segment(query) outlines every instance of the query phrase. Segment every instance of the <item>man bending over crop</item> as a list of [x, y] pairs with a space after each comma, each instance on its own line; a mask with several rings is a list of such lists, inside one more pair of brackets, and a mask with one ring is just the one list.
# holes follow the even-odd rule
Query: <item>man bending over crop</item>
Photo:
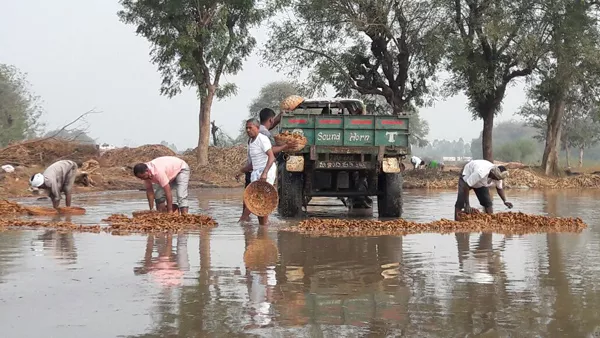
[[466, 164], [461, 173], [459, 179], [457, 200], [455, 204], [455, 220], [458, 220], [458, 213], [464, 208], [465, 213], [472, 213], [472, 209], [469, 202], [469, 193], [471, 189], [474, 190], [477, 197], [481, 205], [485, 208], [485, 212], [489, 214], [493, 214], [492, 201], [489, 191], [489, 187], [496, 186], [498, 194], [504, 203], [509, 209], [513, 207], [513, 204], [507, 201], [503, 189], [503, 181], [509, 174], [507, 170], [504, 166], [496, 166], [492, 163], [486, 160], [473, 160]]
[[75, 162], [68, 160], [60, 160], [51, 165], [42, 173], [38, 173], [32, 176], [30, 180], [30, 185], [35, 188], [47, 190], [54, 208], [58, 208], [61, 198], [61, 192], [65, 193], [66, 200], [65, 202], [67, 207], [71, 207], [71, 196], [73, 187], [77, 173], [78, 167]]
[[[146, 193], [150, 209], [154, 209], [155, 200], [161, 204], [166, 201], [166, 212], [178, 211], [182, 214], [187, 214], [189, 209], [188, 194], [188, 187], [190, 175], [190, 169], [188, 164], [180, 158], [172, 156], [163, 156], [146, 163], [139, 163], [134, 166], [133, 171], [135, 176], [145, 181]], [[177, 206], [174, 206], [173, 199], [173, 192], [176, 192], [177, 202]], [[155, 190], [152, 183], [156, 183]]]

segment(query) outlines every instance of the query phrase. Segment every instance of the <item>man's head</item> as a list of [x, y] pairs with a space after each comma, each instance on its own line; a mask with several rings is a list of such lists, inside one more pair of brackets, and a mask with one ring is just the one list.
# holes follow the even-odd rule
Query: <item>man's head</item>
[[42, 173], [37, 173], [31, 177], [30, 180], [30, 184], [33, 188], [44, 189], [45, 187], [45, 179]]
[[137, 178], [145, 180], [153, 178], [152, 177], [152, 175], [148, 167], [145, 163], [139, 163], [134, 166], [133, 171], [134, 174]]
[[509, 172], [507, 170], [505, 166], [494, 166], [490, 171], [489, 178], [496, 180], [502, 180], [509, 176]]
[[254, 138], [258, 136], [260, 123], [257, 119], [250, 119], [246, 121], [246, 132], [249, 137], [254, 139]]
[[274, 111], [272, 109], [268, 108], [264, 108], [259, 112], [260, 124], [264, 126], [268, 129], [274, 124], [274, 119], [276, 115]]

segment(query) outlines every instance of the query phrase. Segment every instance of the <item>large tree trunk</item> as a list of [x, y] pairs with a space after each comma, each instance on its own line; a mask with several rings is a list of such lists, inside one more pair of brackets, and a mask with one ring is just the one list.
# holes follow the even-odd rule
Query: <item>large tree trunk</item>
[[546, 175], [556, 175], [559, 173], [558, 156], [558, 151], [559, 147], [565, 106], [564, 95], [564, 89], [560, 89], [561, 93], [549, 102], [549, 110], [547, 120], [546, 142], [542, 162], [542, 167], [544, 170]]
[[482, 147], [483, 157], [486, 160], [493, 162], [493, 147], [492, 138], [493, 134], [494, 112], [486, 112], [483, 119]]
[[580, 168], [583, 167], [584, 148], [583, 144], [581, 147], [580, 145], [579, 154], [579, 166]]
[[197, 151], [196, 155], [197, 157], [198, 165], [204, 166], [208, 164], [208, 147], [209, 149], [211, 131], [210, 116], [211, 109], [215, 93], [215, 89], [214, 86], [210, 86], [206, 91], [206, 95], [201, 97], [200, 111], [199, 116], [199, 135]]

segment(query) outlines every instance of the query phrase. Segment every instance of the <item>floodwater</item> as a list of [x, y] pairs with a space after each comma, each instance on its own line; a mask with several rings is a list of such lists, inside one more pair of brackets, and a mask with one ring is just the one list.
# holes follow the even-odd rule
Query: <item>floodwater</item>
[[[312, 238], [276, 230], [291, 224], [273, 217], [273, 224], [264, 232], [256, 224], [243, 227], [236, 223], [240, 210], [240, 191], [197, 191], [191, 208], [211, 215], [220, 223], [218, 228], [189, 234], [116, 236], [108, 234], [62, 233], [51, 230], [8, 230], [0, 233], [0, 337], [357, 337], [600, 337], [600, 213], [597, 203], [600, 191], [507, 191], [517, 210], [532, 213], [581, 217], [591, 226], [580, 234], [544, 234], [513, 236], [483, 234], [457, 235], [422, 234], [398, 237], [346, 238]], [[146, 208], [145, 196], [142, 192], [74, 195], [74, 204], [87, 207], [88, 215], [72, 217], [73, 222], [95, 224], [111, 213], [128, 213]], [[405, 192], [405, 219], [427, 221], [452, 216], [455, 193], [451, 192], [409, 190]], [[257, 235], [263, 248], [276, 247], [279, 255], [256, 269], [247, 269], [244, 256], [247, 246], [256, 245]], [[344, 216], [344, 208], [330, 208], [327, 215]], [[50, 202], [31, 199], [23, 202], [43, 205]]]

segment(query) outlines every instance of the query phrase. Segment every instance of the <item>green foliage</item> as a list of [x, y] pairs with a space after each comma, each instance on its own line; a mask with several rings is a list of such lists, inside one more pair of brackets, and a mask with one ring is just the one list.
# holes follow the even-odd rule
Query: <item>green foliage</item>
[[514, 162], [529, 163], [535, 160], [533, 157], [535, 155], [537, 146], [535, 142], [531, 139], [519, 139], [519, 140], [508, 142], [501, 145], [495, 153], [498, 160], [508, 162]]
[[19, 141], [36, 136], [43, 126], [39, 120], [43, 112], [39, 102], [39, 98], [31, 93], [25, 74], [21, 73], [17, 68], [8, 65], [0, 64], [0, 147], [6, 146], [9, 142]]
[[85, 130], [75, 129], [70, 130], [66, 129], [62, 130], [58, 129], [46, 133], [43, 137], [52, 137], [65, 140], [79, 142], [79, 143], [95, 145], [96, 141], [92, 138], [86, 134]]
[[271, 35], [263, 54], [270, 64], [295, 76], [304, 69], [310, 70], [309, 84], [311, 89], [318, 92], [331, 85], [340, 96], [351, 96], [355, 93], [384, 97], [394, 113], [403, 113], [406, 104], [413, 102], [418, 106], [422, 105], [429, 90], [428, 81], [434, 77], [436, 68], [443, 55], [443, 36], [439, 30], [439, 9], [433, 1], [405, 1], [389, 0], [385, 1], [355, 0], [284, 0], [279, 4], [294, 15], [273, 25]]
[[447, 141], [449, 140], [439, 140], [437, 139], [423, 147], [413, 147], [412, 153], [422, 158], [428, 157], [439, 160], [442, 160], [443, 157], [465, 157], [471, 156], [470, 151], [470, 144], [465, 142], [461, 137], [459, 140]]
[[[254, 118], [258, 118], [259, 111], [265, 108], [272, 108], [277, 114], [279, 111], [279, 106], [282, 100], [291, 95], [306, 95], [306, 90], [300, 84], [289, 81], [277, 81], [266, 84], [262, 87], [257, 98], [255, 98], [248, 107], [249, 111], [247, 119]], [[245, 140], [247, 139], [247, 135], [245, 131], [245, 120], [241, 122], [239, 131], [234, 143], [245, 144]]]
[[511, 1], [507, 0], [479, 2], [464, 0], [442, 0], [445, 6], [447, 16], [450, 20], [447, 24], [448, 33], [447, 68], [452, 77], [446, 82], [447, 94], [463, 92], [467, 95], [474, 118], [485, 118], [500, 111], [506, 88], [513, 79], [531, 74], [541, 53], [540, 43], [548, 32], [538, 20], [535, 1]]
[[242, 64], [255, 46], [256, 41], [250, 34], [250, 28], [260, 23], [267, 11], [257, 8], [254, 0], [167, 0], [163, 1], [147, 0], [119, 0], [123, 8], [118, 14], [121, 21], [137, 26], [136, 32], [147, 39], [152, 45], [151, 55], [153, 63], [157, 64], [162, 76], [161, 94], [171, 97], [181, 92], [181, 88], [187, 86], [196, 87], [201, 98], [206, 97], [208, 89], [212, 86], [216, 87], [216, 95], [220, 98], [236, 93], [236, 85], [228, 83], [220, 86], [220, 77], [225, 74], [235, 74], [242, 69]]
[[[516, 121], [503, 121], [496, 125], [493, 130], [493, 141], [496, 151], [500, 151], [502, 154], [496, 153], [497, 156], [503, 155], [502, 152], [506, 152], [506, 149], [502, 150], [500, 149], [506, 144], [510, 144], [514, 147], [516, 143], [522, 140], [525, 141], [532, 141], [535, 147], [534, 154], [530, 156], [529, 161], [534, 161], [539, 154], [543, 146], [537, 141], [538, 131], [526, 122]], [[470, 146], [471, 156], [474, 158], [479, 159], [483, 157], [482, 144], [482, 132], [479, 137], [472, 140]]]
[[176, 145], [172, 143], [168, 143], [168, 142], [164, 140], [160, 142], [160, 144], [169, 148], [175, 152], [175, 153], [179, 153], [178, 152]]

